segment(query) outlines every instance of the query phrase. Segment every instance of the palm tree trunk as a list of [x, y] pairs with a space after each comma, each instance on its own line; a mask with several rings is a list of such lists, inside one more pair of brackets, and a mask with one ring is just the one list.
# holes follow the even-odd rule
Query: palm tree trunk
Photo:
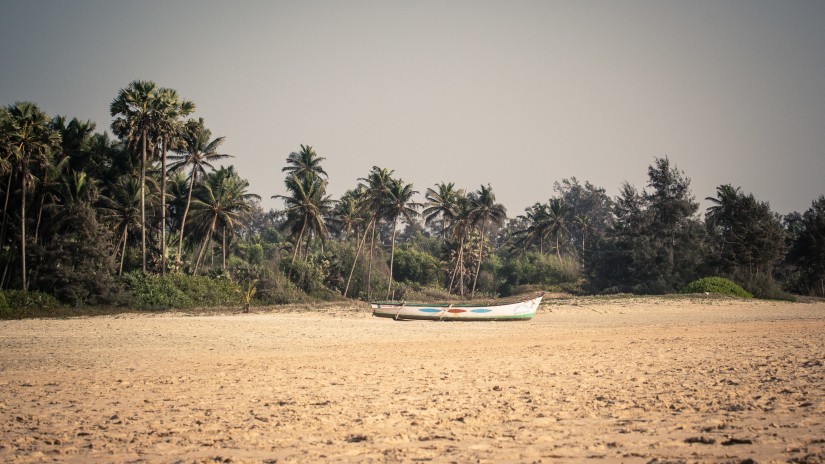
[[480, 273], [480, 269], [483, 258], [484, 243], [485, 235], [485, 231], [486, 221], [482, 221], [480, 231], [480, 235], [479, 256], [477, 266], [474, 277], [471, 291], [471, 295], [474, 295], [476, 290], [477, 280]]
[[39, 206], [36, 224], [34, 233], [33, 238], [33, 243], [36, 244], [38, 243], [39, 228], [41, 223], [42, 215], [43, 208], [45, 200], [45, 192], [41, 196], [40, 206]]
[[204, 252], [208, 243], [211, 238], [215, 228], [216, 224], [217, 216], [213, 216], [210, 226], [204, 239], [199, 251], [193, 271], [193, 275], [195, 275], [201, 263], [201, 260], [204, 255]]
[[166, 236], [165, 232], [166, 228], [166, 188], [167, 182], [166, 165], [167, 143], [167, 138], [165, 134], [162, 138], [162, 151], [161, 162], [162, 166], [161, 173], [161, 275], [165, 275], [166, 263]]
[[183, 259], [182, 254], [182, 250], [184, 235], [186, 221], [191, 202], [192, 195], [193, 189], [197, 181], [197, 169], [193, 167], [192, 172], [190, 178], [190, 183], [189, 190], [187, 196], [187, 200], [181, 223], [180, 235], [178, 247], [178, 258], [182, 263]]
[[376, 226], [375, 228], [376, 223], [374, 221], [371, 236], [371, 242], [370, 247], [368, 264], [367, 295], [368, 301], [371, 297], [371, 278], [373, 259], [373, 255], [375, 244]]
[[393, 222], [393, 228], [391, 244], [391, 252], [390, 269], [388, 282], [387, 299], [388, 300], [390, 299], [393, 279], [394, 252], [396, 236], [397, 218], [396, 215]]
[[222, 229], [223, 230], [222, 235], [222, 270], [226, 270], [226, 229], [225, 224]]
[[[462, 236], [459, 243], [459, 248], [456, 265], [448, 289], [449, 292], [452, 292], [454, 281], [461, 291], [461, 295], [463, 296], [463, 286], [461, 282], [463, 280], [463, 276], [461, 271], [463, 267], [463, 256], [464, 236]], [[458, 281], [454, 280], [458, 277]]]
[[556, 248], [557, 256], [559, 264], [561, 264], [560, 247], [560, 233], [556, 235]]
[[8, 209], [10, 194], [11, 185], [13, 181], [13, 175], [15, 170], [13, 166], [10, 172], [6, 190], [3, 211], [3, 216], [2, 229], [0, 229], [0, 249], [4, 246], [7, 227], [7, 221], [9, 217]]
[[128, 224], [124, 225], [123, 241], [122, 248], [119, 266], [118, 276], [122, 276], [123, 266], [125, 255], [127, 243], [128, 231]]
[[353, 259], [353, 263], [348, 277], [347, 282], [343, 296], [346, 298], [351, 281], [357, 262], [359, 256], [362, 248], [366, 240], [367, 234], [369, 232], [371, 224], [375, 219], [374, 215], [372, 222], [368, 223], [363, 236], [360, 241], [355, 255]]
[[142, 271], [146, 273], [146, 233], [145, 210], [145, 185], [146, 163], [147, 140], [148, 136], [148, 131], [145, 127], [142, 131], [141, 169], [140, 189], [141, 203], [141, 241], [142, 263]]
[[307, 220], [305, 216], [303, 221], [302, 228], [296, 241], [293, 251], [290, 267], [290, 274], [291, 276], [292, 267], [294, 267], [294, 263], [296, 259], [297, 255], [303, 236], [306, 226], [306, 222]]
[[27, 284], [26, 253], [26, 235], [25, 224], [26, 220], [25, 216], [26, 208], [27, 184], [28, 170], [28, 162], [24, 159], [23, 163], [21, 187], [21, 243], [22, 287], [23, 292], [27, 292], [28, 288]]

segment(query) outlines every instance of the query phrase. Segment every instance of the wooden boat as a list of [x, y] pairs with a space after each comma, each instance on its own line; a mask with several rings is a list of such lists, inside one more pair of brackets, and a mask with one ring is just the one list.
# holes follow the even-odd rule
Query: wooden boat
[[499, 320], [530, 320], [534, 315], [541, 302], [543, 295], [538, 295], [524, 300], [508, 303], [499, 303], [486, 305], [477, 303], [459, 304], [450, 304], [446, 303], [434, 304], [413, 303], [394, 301], [384, 301], [370, 302], [373, 309], [373, 316], [393, 318], [397, 320], [427, 320], [450, 321], [476, 321]]

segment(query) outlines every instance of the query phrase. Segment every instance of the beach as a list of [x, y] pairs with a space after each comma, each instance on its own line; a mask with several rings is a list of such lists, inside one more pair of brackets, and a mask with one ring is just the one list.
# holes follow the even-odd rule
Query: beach
[[134, 314], [66, 319], [0, 321], [0, 462], [368, 462], [546, 463], [557, 462], [787, 462], [806, 463], [825, 462], [825, 302], [796, 303], [716, 298], [571, 298], [545, 301], [530, 322], [466, 322], [398, 321], [372, 317], [366, 305], [257, 310], [250, 314]]

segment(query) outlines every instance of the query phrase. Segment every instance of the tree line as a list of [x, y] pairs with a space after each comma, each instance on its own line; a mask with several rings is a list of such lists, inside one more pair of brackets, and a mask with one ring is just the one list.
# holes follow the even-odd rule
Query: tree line
[[696, 278], [726, 276], [758, 296], [775, 298], [792, 293], [825, 296], [825, 195], [815, 200], [807, 211], [780, 216], [768, 204], [732, 185], [720, 185], [703, 215], [691, 191], [689, 178], [667, 157], [653, 159], [644, 189], [625, 183], [616, 198], [609, 198], [604, 189], [571, 177], [555, 183], [549, 199], [531, 206], [511, 219], [488, 183], [469, 190], [444, 180], [420, 192], [387, 167], [374, 166], [337, 200], [327, 193], [329, 179], [320, 156], [308, 144], [287, 155], [283, 169], [285, 193], [272, 196], [283, 201], [284, 209], [265, 211], [235, 167], [217, 165], [232, 156], [220, 150], [226, 138], [213, 136], [202, 118], [192, 118], [196, 104], [151, 81], [135, 81], [119, 91], [110, 104], [111, 132], [97, 132], [95, 122], [48, 115], [34, 103], [20, 102], [0, 108], [0, 189], [3, 193], [0, 235], [0, 287], [5, 290], [40, 291], [73, 305], [111, 304], [143, 278], [189, 275], [229, 280], [248, 298], [266, 304], [306, 297], [380, 299], [441, 298], [505, 295], [530, 289], [557, 290], [578, 293], [662, 293], [679, 291]]

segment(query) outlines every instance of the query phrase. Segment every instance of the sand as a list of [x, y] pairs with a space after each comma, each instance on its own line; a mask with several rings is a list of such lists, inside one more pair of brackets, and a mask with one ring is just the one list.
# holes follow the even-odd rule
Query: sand
[[0, 462], [528, 462], [825, 462], [825, 304], [703, 299], [550, 300], [530, 322], [400, 322], [370, 317], [367, 308], [215, 315], [127, 315], [61, 320], [0, 321]]

